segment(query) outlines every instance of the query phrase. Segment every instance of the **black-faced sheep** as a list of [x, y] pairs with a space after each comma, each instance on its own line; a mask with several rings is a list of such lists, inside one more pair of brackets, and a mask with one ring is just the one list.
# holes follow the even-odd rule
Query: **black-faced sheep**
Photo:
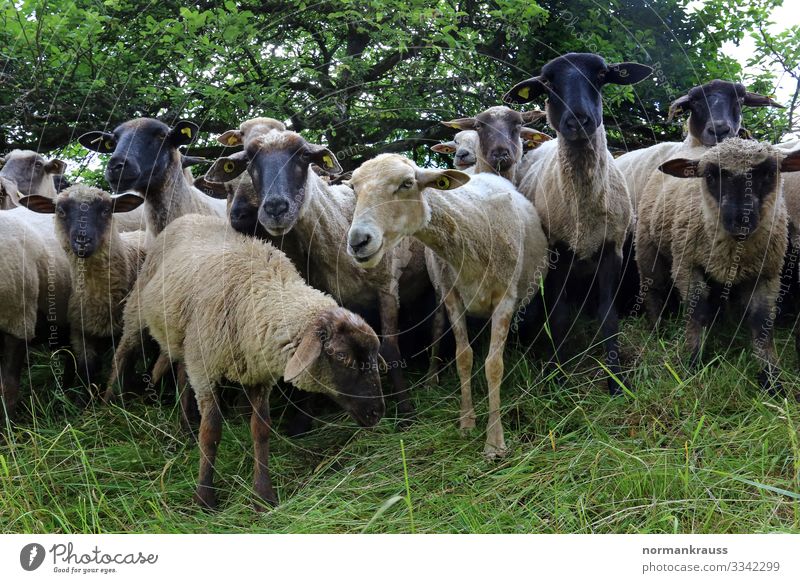
[[[624, 180], [607, 148], [602, 116], [602, 87], [610, 83], [627, 85], [639, 82], [649, 76], [653, 69], [636, 63], [607, 64], [601, 56], [587, 53], [571, 53], [552, 60], [543, 67], [540, 75], [518, 84], [507, 93], [504, 100], [525, 103], [541, 96], [548, 96], [546, 111], [549, 124], [557, 133], [557, 139], [546, 143], [531, 153], [532, 163], [524, 177], [518, 181], [518, 188], [536, 207], [549, 240], [553, 264], [545, 284], [545, 302], [557, 360], [562, 349], [568, 325], [567, 299], [568, 281], [583, 277], [596, 285], [601, 323], [600, 331], [606, 353], [606, 365], [609, 371], [608, 387], [612, 395], [621, 391], [618, 382], [628, 382], [621, 376], [618, 346], [618, 316], [614, 301], [620, 279], [623, 243], [632, 223], [632, 208]], [[580, 301], [585, 295], [585, 290], [571, 285]]]
[[687, 339], [693, 366], [701, 356], [701, 338], [703, 330], [713, 319], [715, 305], [735, 293], [748, 300], [749, 322], [755, 353], [764, 366], [758, 378], [764, 388], [776, 388], [778, 371], [772, 337], [772, 331], [782, 266], [787, 245], [787, 215], [783, 198], [780, 172], [800, 171], [800, 152], [786, 155], [767, 143], [731, 138], [709, 149], [698, 159], [679, 158], [663, 163], [660, 169], [663, 173], [650, 178], [642, 196], [636, 234], [636, 255], [647, 312], [655, 324], [658, 320], [667, 290], [672, 282], [688, 307]]

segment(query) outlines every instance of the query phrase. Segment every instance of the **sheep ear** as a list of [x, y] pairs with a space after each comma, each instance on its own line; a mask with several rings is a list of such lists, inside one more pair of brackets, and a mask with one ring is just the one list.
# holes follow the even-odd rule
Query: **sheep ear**
[[18, 204], [38, 213], [47, 214], [51, 214], [55, 213], [55, 204], [53, 200], [47, 197], [39, 195], [30, 195], [19, 198]]
[[800, 150], [794, 150], [786, 155], [781, 162], [780, 167], [780, 172], [793, 172], [800, 171]]
[[744, 105], [751, 107], [768, 107], [766, 106], [781, 108], [785, 107], [766, 96], [750, 92], [746, 92], [743, 102]]
[[137, 194], [133, 193], [123, 193], [112, 198], [112, 213], [128, 212], [137, 208], [146, 201], [145, 199]]
[[180, 120], [170, 131], [169, 136], [171, 143], [177, 147], [191, 143], [197, 136], [199, 132], [199, 126], [187, 120]]
[[523, 150], [528, 151], [536, 148], [543, 144], [543, 143], [552, 139], [552, 137], [546, 134], [530, 128], [523, 127], [520, 131], [520, 136], [523, 146]]
[[243, 142], [242, 133], [238, 130], [229, 130], [217, 137], [217, 141], [222, 144], [229, 147], [241, 145]]
[[190, 156], [182, 155], [181, 160], [182, 168], [186, 168], [198, 164], [209, 163], [212, 161], [202, 157]]
[[84, 134], [79, 137], [78, 140], [81, 145], [87, 149], [101, 153], [113, 153], [116, 147], [116, 140], [113, 134], [107, 132], [93, 131]]
[[659, 166], [659, 170], [664, 173], [679, 178], [695, 178], [699, 176], [699, 161], [681, 158], [668, 161]]
[[530, 123], [537, 121], [546, 117], [546, 112], [541, 110], [529, 110], [531, 111], [520, 112], [521, 115], [525, 124]]
[[298, 347], [293, 355], [288, 362], [284, 371], [284, 379], [287, 383], [292, 381], [315, 362], [320, 356], [322, 352], [322, 341], [315, 326], [311, 326], [305, 333]]
[[205, 176], [202, 176], [195, 179], [193, 185], [196, 188], [208, 196], [218, 199], [228, 199], [228, 192], [226, 183], [220, 182], [213, 182], [206, 180]]
[[12, 180], [2, 177], [0, 177], [0, 200], [7, 197], [15, 205], [19, 205], [19, 192], [16, 183]]
[[680, 97], [671, 103], [667, 119], [668, 123], [677, 115], [684, 113], [691, 100], [688, 94]]
[[62, 174], [66, 171], [67, 165], [65, 162], [59, 159], [53, 159], [46, 163], [44, 167], [46, 171], [51, 174]]
[[622, 85], [628, 85], [635, 84], [645, 79], [651, 75], [653, 71], [652, 67], [634, 62], [623, 62], [609, 65], [605, 74], [604, 83], [610, 83]]
[[430, 146], [431, 151], [442, 154], [454, 154], [457, 149], [456, 145], [454, 141], [437, 144]]
[[227, 182], [241, 175], [247, 168], [247, 162], [244, 158], [230, 156], [217, 159], [206, 173], [204, 177], [206, 181], [221, 183]]
[[439, 190], [449, 190], [457, 188], [467, 183], [470, 179], [470, 175], [460, 171], [454, 170], [443, 170], [419, 169], [416, 170], [416, 179], [419, 189], [432, 188]]
[[475, 118], [469, 117], [471, 118], [460, 118], [448, 121], [441, 121], [442, 124], [449, 127], [461, 130], [472, 130], [476, 129], [476, 122]]
[[741, 126], [737, 133], [737, 136], [742, 139], [748, 140], [752, 140], [753, 136], [751, 132], [745, 128]]
[[547, 88], [541, 77], [533, 77], [517, 84], [503, 96], [503, 101], [507, 103], [526, 103], [534, 99], [539, 96], [548, 92]]
[[317, 165], [322, 172], [330, 176], [334, 176], [342, 173], [343, 170], [335, 156], [330, 150], [322, 146], [310, 145], [310, 157], [311, 161]]

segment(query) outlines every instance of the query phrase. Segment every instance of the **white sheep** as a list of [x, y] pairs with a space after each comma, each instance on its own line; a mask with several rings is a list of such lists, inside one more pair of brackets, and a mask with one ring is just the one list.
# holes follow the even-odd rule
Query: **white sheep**
[[506, 94], [505, 100], [526, 103], [540, 95], [548, 95], [547, 118], [558, 137], [533, 151], [531, 167], [518, 183], [518, 188], [536, 207], [548, 238], [554, 262], [545, 285], [545, 306], [549, 313], [550, 328], [556, 352], [555, 357], [559, 361], [568, 325], [567, 296], [573, 292], [580, 303], [594, 282], [599, 298], [600, 330], [605, 349], [609, 391], [615, 395], [627, 381], [621, 374], [618, 345], [618, 316], [614, 301], [621, 275], [623, 245], [632, 222], [632, 208], [623, 177], [608, 150], [602, 116], [602, 101], [599, 87], [606, 83], [629, 84], [638, 82], [650, 75], [652, 68], [635, 63], [607, 64], [602, 57], [589, 53], [570, 53], [552, 60], [543, 67], [540, 75], [518, 84]]
[[453, 164], [456, 169], [464, 172], [470, 174], [474, 172], [474, 166], [477, 160], [476, 153], [479, 146], [477, 132], [473, 130], [458, 131], [452, 140], [447, 142], [436, 144], [430, 147], [431, 151], [442, 154], [452, 154], [454, 158]]
[[460, 429], [468, 430], [476, 426], [471, 390], [472, 355], [466, 324], [467, 314], [491, 319], [491, 343], [485, 367], [489, 390], [489, 410], [485, 454], [489, 458], [506, 454], [500, 407], [500, 390], [504, 372], [503, 353], [510, 326], [521, 303], [532, 298], [547, 270], [547, 242], [534, 207], [506, 179], [486, 173], [470, 176], [456, 170], [428, 170], [419, 168], [410, 160], [397, 154], [384, 154], [366, 162], [354, 172], [350, 182], [359, 198], [348, 236], [348, 251], [362, 268], [373, 268], [406, 239], [413, 236], [427, 247], [426, 258], [436, 286], [442, 295], [455, 335], [457, 347], [456, 361], [461, 385]]
[[54, 176], [63, 174], [66, 169], [66, 163], [58, 159], [46, 160], [42, 155], [30, 150], [21, 150], [15, 149], [0, 159], [0, 210], [14, 208], [19, 196], [34, 194], [54, 198], [57, 192], [54, 181]]
[[80, 136], [79, 141], [86, 148], [102, 153], [111, 153], [105, 173], [106, 179], [114, 192], [135, 192], [145, 198], [144, 215], [148, 236], [155, 237], [175, 218], [188, 214], [200, 214], [212, 216], [225, 216], [225, 203], [208, 197], [194, 187], [191, 175], [184, 171], [187, 165], [200, 159], [182, 156], [177, 147], [191, 143], [200, 131], [196, 124], [186, 121], [180, 121], [172, 128], [160, 121], [149, 118], [140, 118], [123, 123], [116, 128], [113, 133], [97, 131], [89, 132]]
[[86, 376], [87, 386], [96, 381], [103, 340], [111, 339], [122, 331], [122, 312], [126, 298], [132, 287], [145, 255], [145, 239], [143, 230], [119, 234], [112, 218], [115, 213], [129, 212], [139, 207], [145, 200], [134, 194], [124, 194], [114, 197], [99, 189], [83, 185], [75, 185], [60, 193], [55, 200], [36, 195], [20, 198], [20, 204], [38, 213], [56, 215], [55, 226], [56, 237], [69, 260], [72, 285], [68, 308], [72, 348], [77, 358], [77, 369]]
[[[144, 325], [158, 342], [164, 354], [184, 363], [201, 411], [199, 442], [201, 457], [197, 499], [204, 507], [216, 507], [213, 472], [222, 426], [216, 393], [221, 382], [240, 382], [248, 392], [252, 405], [251, 428], [255, 451], [254, 491], [259, 498], [257, 507], [278, 502], [268, 474], [269, 421], [269, 391], [281, 377], [302, 390], [323, 393], [336, 400], [361, 426], [374, 426], [385, 412], [378, 370], [378, 338], [370, 327], [358, 316], [338, 306], [331, 297], [306, 285], [286, 256], [267, 242], [232, 231], [224, 219], [191, 215], [174, 220], [153, 243], [126, 309], [124, 332], [115, 356], [115, 367], [121, 364], [135, 348]], [[115, 378], [113, 372], [107, 395], [112, 396]]]

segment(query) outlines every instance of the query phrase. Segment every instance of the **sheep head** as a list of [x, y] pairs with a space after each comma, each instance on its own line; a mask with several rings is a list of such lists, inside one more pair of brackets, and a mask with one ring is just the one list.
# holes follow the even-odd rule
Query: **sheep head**
[[28, 195], [35, 194], [52, 197], [56, 194], [53, 176], [63, 174], [66, 169], [66, 163], [58, 159], [48, 160], [36, 152], [29, 150], [13, 150], [2, 159], [3, 161], [0, 176], [15, 183], [17, 188], [22, 195]]

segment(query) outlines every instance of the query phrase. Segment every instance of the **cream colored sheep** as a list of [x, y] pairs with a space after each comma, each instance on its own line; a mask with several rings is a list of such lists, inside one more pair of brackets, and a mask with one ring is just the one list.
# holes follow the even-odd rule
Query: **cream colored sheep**
[[[0, 210], [13, 208], [17, 206], [16, 201], [20, 196], [35, 194], [52, 198], [57, 194], [53, 176], [63, 174], [66, 169], [66, 163], [58, 159], [46, 160], [42, 155], [30, 150], [21, 150], [15, 149], [0, 159], [0, 182], [2, 186], [0, 190]], [[7, 181], [11, 181], [14, 185], [8, 185]]]
[[[125, 309], [125, 329], [114, 359], [117, 367], [136, 346], [142, 325], [147, 327], [166, 355], [184, 363], [202, 413], [199, 440], [201, 459], [197, 500], [206, 507], [216, 507], [213, 477], [215, 459], [222, 428], [216, 393], [221, 382], [239, 382], [247, 389], [253, 406], [251, 426], [255, 450], [254, 490], [262, 503], [277, 503], [268, 472], [269, 412], [268, 400], [270, 389], [281, 377], [302, 390], [326, 394], [339, 403], [363, 426], [375, 425], [385, 413], [378, 371], [378, 338], [360, 317], [339, 307], [331, 297], [306, 285], [285, 255], [268, 243], [233, 232], [224, 219], [188, 215], [172, 222], [153, 243], [134, 291]], [[113, 394], [113, 373], [108, 395]]]
[[241, 138], [245, 146], [244, 153], [218, 159], [204, 178], [211, 184], [234, 180], [247, 171], [251, 181], [241, 183], [230, 205], [230, 221], [235, 230], [250, 234], [266, 231], [272, 243], [282, 248], [311, 285], [330, 294], [345, 307], [363, 313], [377, 310], [381, 322], [382, 354], [389, 363], [389, 374], [398, 404], [398, 415], [404, 425], [413, 414], [413, 408], [403, 371], [403, 362], [398, 339], [400, 305], [412, 302], [420, 297], [429, 284], [422, 245], [410, 239], [391, 251], [376, 268], [368, 271], [354, 263], [347, 254], [347, 233], [356, 205], [356, 198], [350, 186], [329, 184], [309, 168], [315, 164], [328, 174], [338, 174], [342, 170], [333, 153], [322, 146], [310, 144], [295, 132], [285, 131], [260, 123], [266, 132], [245, 131]]
[[474, 173], [474, 166], [477, 160], [476, 153], [479, 147], [477, 131], [471, 130], [465, 130], [457, 132], [451, 141], [433, 145], [430, 147], [431, 151], [443, 154], [452, 154], [454, 158], [453, 164], [456, 169], [464, 172], [470, 174]]
[[486, 173], [470, 176], [455, 170], [427, 170], [418, 168], [411, 160], [397, 154], [384, 154], [366, 162], [354, 171], [351, 183], [359, 197], [348, 238], [348, 251], [362, 268], [373, 268], [407, 238], [413, 236], [426, 246], [426, 260], [445, 303], [456, 338], [458, 371], [461, 384], [460, 428], [464, 431], [475, 427], [475, 417], [471, 391], [472, 355], [466, 325], [467, 314], [491, 319], [491, 343], [486, 362], [486, 374], [489, 390], [489, 416], [484, 453], [491, 458], [506, 454], [500, 407], [500, 390], [504, 372], [503, 353], [509, 328], [521, 302], [535, 293], [547, 270], [547, 243], [535, 209], [506, 179]]
[[787, 155], [769, 144], [735, 138], [730, 138], [708, 150], [698, 159], [673, 159], [659, 167], [664, 174], [651, 177], [642, 196], [636, 234], [637, 261], [648, 315], [657, 323], [669, 287], [672, 282], [688, 307], [687, 339], [691, 352], [691, 361], [694, 365], [701, 356], [701, 333], [713, 317], [712, 304], [718, 300], [727, 300], [734, 291], [749, 301], [748, 309], [754, 352], [763, 364], [759, 379], [765, 388], [776, 386], [778, 370], [772, 338], [772, 334], [781, 270], [787, 245], [787, 217], [779, 172], [800, 171], [800, 152]]
[[31, 196], [20, 198], [20, 204], [38, 213], [56, 214], [55, 225], [56, 237], [69, 260], [72, 285], [68, 309], [72, 348], [77, 358], [78, 369], [85, 377], [88, 385], [95, 381], [104, 340], [111, 339], [122, 331], [122, 312], [126, 298], [132, 288], [145, 254], [145, 235], [143, 231], [119, 233], [112, 218], [114, 214], [132, 211], [145, 201], [135, 194], [124, 194], [113, 198], [102, 190], [84, 185], [75, 185], [60, 193], [55, 200], [40, 196]]

